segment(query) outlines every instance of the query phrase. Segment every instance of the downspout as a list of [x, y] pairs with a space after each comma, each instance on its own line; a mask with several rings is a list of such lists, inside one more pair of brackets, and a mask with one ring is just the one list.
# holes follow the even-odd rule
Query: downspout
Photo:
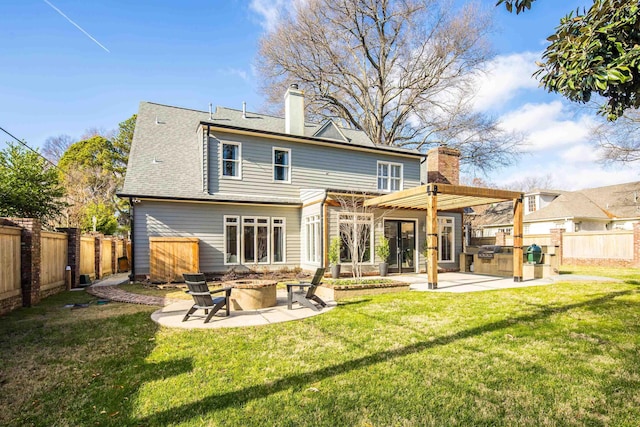
[[328, 194], [325, 190], [325, 195], [321, 203], [321, 206], [323, 214], [323, 230], [324, 234], [322, 251], [323, 251], [323, 262], [322, 267], [327, 267], [329, 263], [328, 259], [329, 235], [328, 212], [328, 206], [326, 205], [326, 201], [328, 197]]
[[135, 255], [134, 232], [134, 206], [133, 199], [129, 196], [130, 210], [130, 230], [131, 252], [130, 269], [131, 271], [129, 276], [130, 282], [135, 282]]

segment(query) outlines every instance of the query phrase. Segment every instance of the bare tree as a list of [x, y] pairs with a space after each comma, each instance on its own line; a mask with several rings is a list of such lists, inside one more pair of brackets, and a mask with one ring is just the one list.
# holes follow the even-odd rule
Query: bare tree
[[274, 31], [266, 34], [260, 42], [259, 69], [263, 77], [264, 91], [272, 105], [281, 105], [282, 88], [288, 83], [298, 83], [305, 91], [310, 113], [315, 117], [336, 119], [350, 127], [364, 131], [375, 143], [425, 149], [433, 145], [445, 143], [462, 151], [462, 160], [483, 169], [489, 169], [511, 161], [519, 139], [500, 130], [495, 121], [472, 111], [473, 78], [489, 57], [486, 36], [491, 27], [488, 13], [475, 4], [468, 4], [456, 11], [447, 0], [311, 0], [295, 3], [293, 10]]
[[56, 165], [57, 163], [67, 149], [75, 142], [71, 136], [65, 134], [61, 134], [57, 136], [48, 137], [45, 141], [42, 150], [43, 155], [51, 162]]
[[370, 197], [365, 192], [349, 191], [332, 197], [341, 206], [340, 217], [338, 220], [341, 243], [341, 259], [345, 256], [349, 258], [351, 263], [352, 277], [358, 281], [362, 276], [362, 265], [366, 262], [373, 261], [375, 255], [374, 244], [372, 241], [373, 234], [377, 224], [388, 214], [393, 210], [378, 211], [371, 207], [365, 206], [363, 202]]
[[605, 163], [640, 163], [640, 110], [628, 110], [614, 122], [603, 119], [601, 119], [601, 123], [592, 129], [592, 137], [602, 150], [602, 161]]
[[517, 181], [514, 181], [506, 187], [516, 191], [529, 192], [536, 190], [558, 190], [558, 180], [549, 173], [542, 175], [536, 175], [526, 176]]

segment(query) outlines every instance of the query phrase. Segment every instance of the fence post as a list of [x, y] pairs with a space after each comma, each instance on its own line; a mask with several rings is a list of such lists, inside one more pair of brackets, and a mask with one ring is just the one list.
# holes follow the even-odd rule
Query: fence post
[[71, 287], [75, 288], [79, 287], [80, 277], [80, 254], [81, 230], [78, 228], [58, 228], [58, 230], [67, 234], [67, 254], [68, 264], [71, 268]]
[[95, 241], [95, 272], [96, 280], [101, 279], [103, 274], [101, 261], [102, 259], [102, 243], [103, 235], [94, 235]]
[[558, 269], [563, 263], [563, 234], [565, 230], [561, 228], [560, 228], [550, 230], [551, 238], [551, 246], [556, 246], [556, 251]]
[[114, 237], [112, 237], [111, 242], [111, 268], [112, 274], [116, 274], [118, 272], [117, 269], [117, 249], [116, 251], [117, 239]]
[[26, 218], [7, 218], [4, 222], [10, 225], [21, 227], [21, 277], [22, 305], [25, 307], [30, 307], [36, 304], [40, 301], [41, 271], [41, 224], [38, 219]]
[[633, 227], [633, 231], [634, 231], [633, 235], [634, 249], [634, 263], [636, 267], [640, 267], [640, 222], [636, 222]]

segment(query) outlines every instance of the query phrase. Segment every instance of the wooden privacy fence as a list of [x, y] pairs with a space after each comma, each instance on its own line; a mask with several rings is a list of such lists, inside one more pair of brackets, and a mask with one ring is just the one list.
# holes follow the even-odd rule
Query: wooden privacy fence
[[21, 283], [21, 229], [17, 227], [4, 226], [0, 226], [0, 313], [14, 309], [22, 304]]
[[0, 315], [21, 306], [29, 307], [38, 303], [41, 299], [70, 287], [79, 287], [81, 274], [88, 274], [93, 280], [117, 272], [117, 254], [126, 255], [128, 242], [114, 237], [106, 238], [102, 235], [82, 236], [78, 228], [61, 228], [56, 232], [43, 231], [39, 220], [28, 218], [0, 218]]
[[115, 261], [113, 256], [115, 251], [113, 249], [114, 240], [110, 238], [104, 238], [101, 242], [101, 258], [100, 262], [101, 264], [102, 276], [108, 275], [112, 274], [115, 270], [113, 267]]
[[84, 275], [89, 275], [92, 280], [96, 278], [95, 249], [95, 244], [96, 240], [94, 236], [82, 236], [80, 242], [80, 270], [79, 274]]
[[68, 251], [67, 233], [41, 232], [41, 256], [40, 287], [41, 290], [49, 290], [65, 284], [65, 276], [66, 272]]
[[565, 263], [570, 263], [570, 260], [583, 260], [587, 262], [591, 260], [613, 260], [631, 263], [634, 259], [634, 235], [633, 231], [608, 231], [606, 232], [589, 232], [563, 233], [562, 253]]
[[155, 283], [162, 283], [179, 281], [183, 281], [182, 273], [199, 272], [199, 238], [177, 237], [150, 237], [150, 280]]

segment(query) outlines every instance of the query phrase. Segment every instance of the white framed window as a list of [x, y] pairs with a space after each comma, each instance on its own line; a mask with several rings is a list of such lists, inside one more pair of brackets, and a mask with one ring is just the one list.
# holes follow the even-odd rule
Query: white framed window
[[537, 209], [536, 196], [529, 196], [527, 197], [528, 201], [528, 213], [535, 212]]
[[403, 186], [403, 164], [396, 163], [377, 161], [377, 188], [381, 191], [392, 192], [401, 190]]
[[304, 218], [305, 240], [305, 258], [307, 262], [314, 263], [320, 263], [322, 255], [321, 252], [321, 244], [322, 240], [321, 235], [322, 230], [321, 229], [320, 215], [313, 215]]
[[[373, 214], [364, 214], [340, 213], [338, 221], [341, 241], [340, 256], [340, 262], [343, 263], [351, 262], [354, 255], [356, 259], [362, 262], [373, 263], [373, 258], [371, 252], [373, 245]], [[352, 253], [352, 251], [357, 251], [357, 253]]]
[[242, 217], [242, 260], [243, 264], [269, 264], [269, 250], [270, 246], [269, 217]]
[[286, 222], [284, 218], [272, 218], [271, 233], [272, 251], [271, 258], [273, 264], [284, 263], [286, 262]]
[[224, 216], [224, 265], [234, 265], [239, 264], [240, 244], [240, 216]]
[[242, 179], [241, 168], [241, 143], [225, 142], [221, 143], [221, 177], [229, 179]]
[[438, 237], [439, 241], [438, 246], [438, 262], [453, 262], [455, 259], [455, 219], [451, 217], [437, 217], [438, 227]]
[[277, 182], [282, 182], [291, 183], [291, 150], [289, 149], [273, 147], [273, 180]]

